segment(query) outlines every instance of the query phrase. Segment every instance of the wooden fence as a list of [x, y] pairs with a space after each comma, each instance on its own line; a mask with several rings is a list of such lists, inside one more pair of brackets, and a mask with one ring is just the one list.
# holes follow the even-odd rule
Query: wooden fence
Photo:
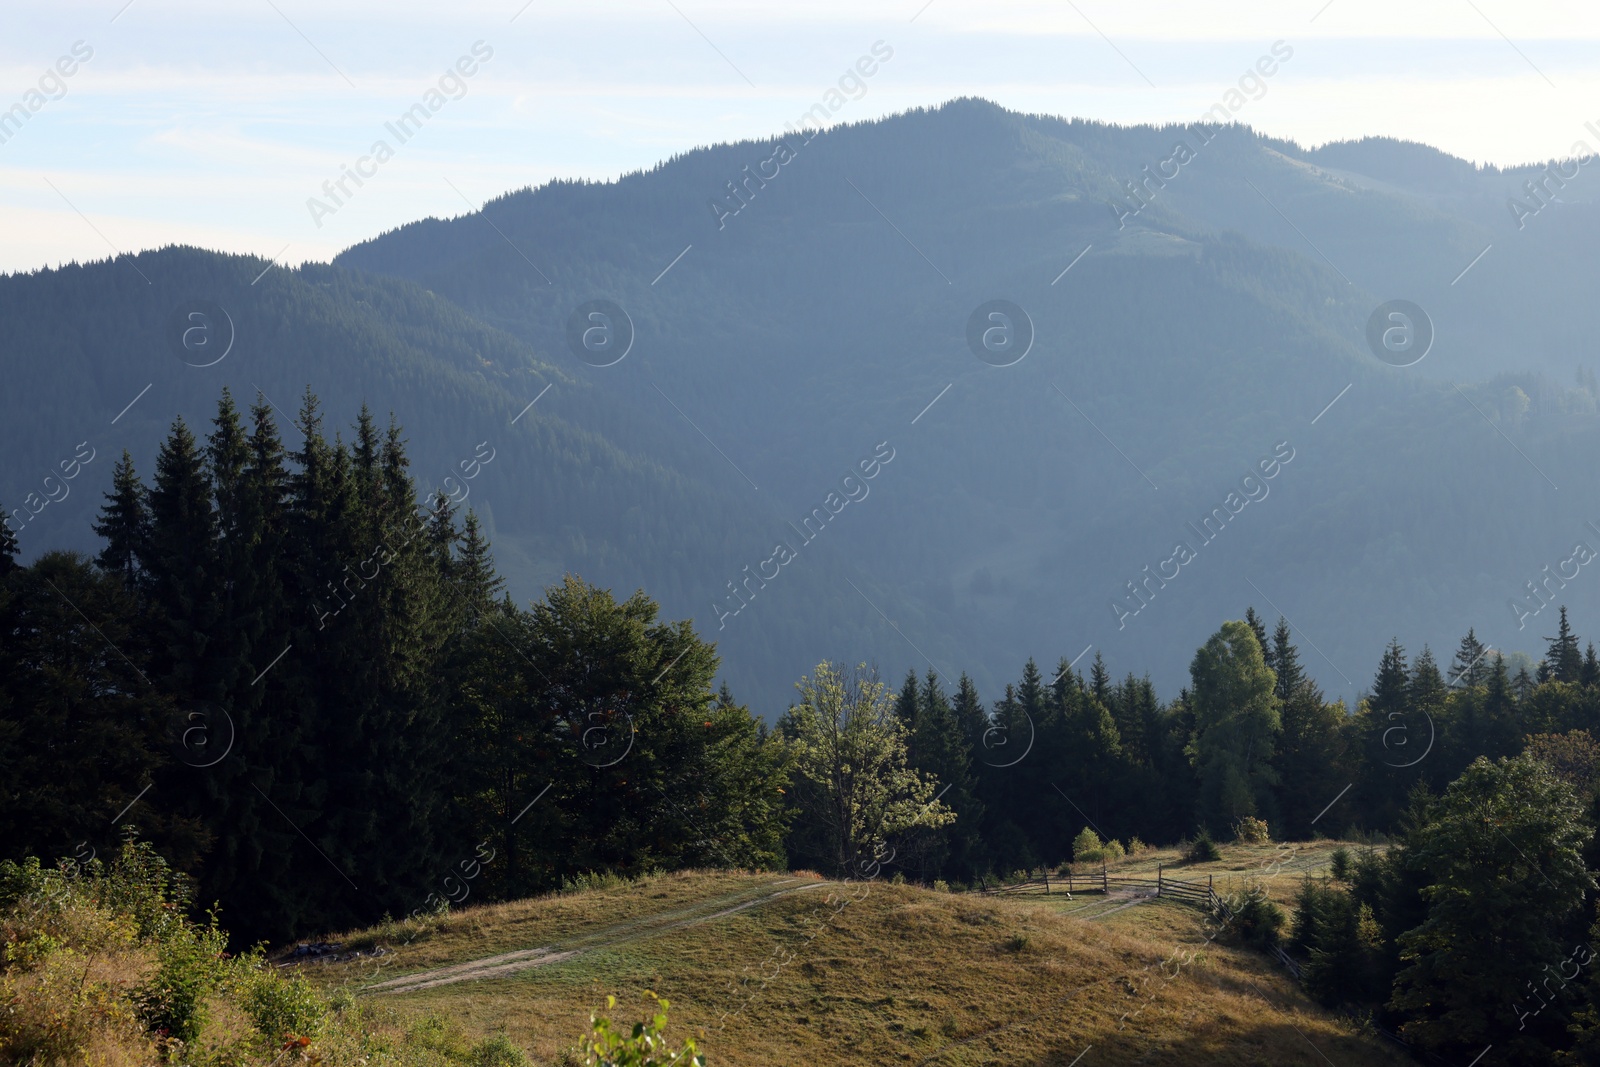
[[1113, 889], [1125, 889], [1160, 897], [1167, 897], [1204, 908], [1221, 907], [1221, 898], [1215, 893], [1210, 876], [1205, 883], [1175, 879], [1164, 874], [1164, 867], [1158, 866], [1155, 878], [1129, 875], [1109, 875], [1104, 865], [1100, 871], [1081, 875], [1070, 870], [1053, 878], [1045, 870], [1040, 876], [1012, 883], [989, 886], [985, 880], [980, 883], [981, 892], [1004, 895], [1039, 893], [1046, 895], [1090, 892], [1106, 894]]
[[[991, 887], [981, 882], [981, 892], [992, 894], [1058, 893], [1091, 892], [1107, 894], [1113, 889], [1128, 889], [1193, 905], [1219, 915], [1226, 921], [1232, 921], [1233, 909], [1224, 898], [1215, 892], [1212, 877], [1208, 875], [1206, 883], [1176, 879], [1165, 876], [1163, 867], [1158, 865], [1156, 878], [1116, 875], [1109, 875], [1104, 865], [1098, 874], [1076, 875], [1069, 870], [1064, 878], [1059, 876], [1052, 881], [1047, 870], [1040, 877]], [[1273, 955], [1298, 981], [1302, 974], [1301, 965], [1278, 946], [1273, 946]]]

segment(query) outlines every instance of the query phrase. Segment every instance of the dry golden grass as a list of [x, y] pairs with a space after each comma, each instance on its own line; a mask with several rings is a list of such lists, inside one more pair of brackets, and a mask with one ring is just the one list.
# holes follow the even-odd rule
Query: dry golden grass
[[[672, 1000], [672, 1032], [698, 1034], [711, 1062], [756, 1067], [800, 1064], [1065, 1065], [1093, 1045], [1087, 1064], [1397, 1064], [1409, 1062], [1314, 1006], [1271, 961], [1252, 951], [1205, 941], [1200, 910], [1165, 900], [1131, 907], [1099, 923], [1062, 913], [1066, 900], [955, 895], [881, 883], [833, 887], [812, 876], [695, 871], [657, 877], [629, 886], [464, 910], [436, 924], [424, 939], [396, 950], [380, 973], [371, 962], [307, 968], [318, 981], [357, 988], [400, 975], [540, 946], [578, 945], [570, 958], [510, 974], [395, 995], [367, 993], [361, 1000], [406, 1015], [432, 1013], [455, 1020], [473, 1035], [503, 1033], [541, 1063], [557, 1063], [607, 993], [619, 994], [618, 1018], [643, 1016], [645, 988]], [[1269, 846], [1226, 846], [1222, 862], [1172, 871], [1186, 878], [1222, 871], [1242, 879], [1277, 851]], [[772, 892], [784, 877], [814, 887], [693, 925], [682, 924]], [[1292, 895], [1301, 873], [1285, 869], [1267, 883]], [[1148, 852], [1123, 866], [1131, 871], [1161, 858]], [[1320, 844], [1298, 857], [1313, 860], [1333, 846]]]

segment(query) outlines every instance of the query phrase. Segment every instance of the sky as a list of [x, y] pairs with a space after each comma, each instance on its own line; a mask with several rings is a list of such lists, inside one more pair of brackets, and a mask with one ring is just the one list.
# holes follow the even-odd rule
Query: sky
[[[459, 215], [504, 192], [561, 178], [611, 179], [702, 145], [775, 135], [841, 84], [850, 91], [831, 121], [854, 122], [975, 95], [1017, 110], [1126, 123], [1194, 120], [1277, 45], [1292, 52], [1239, 117], [1263, 132], [1311, 145], [1375, 134], [1421, 141], [1475, 162], [1510, 164], [1564, 157], [1600, 111], [1600, 4], [1531, 0], [1289, 0], [1201, 4], [1188, 0], [1015, 0], [819, 0], [783, 5], [702, 0], [361, 0], [54, 0], [46, 5], [4, 0], [0, 20], [0, 272], [19, 272], [178, 243], [257, 255], [286, 264], [328, 259], [345, 247], [422, 217]], [[437, 107], [403, 142], [386, 128], [418, 103]], [[332, 196], [324, 189], [356, 165], [367, 177]], [[865, 56], [873, 76], [848, 78]], [[393, 154], [372, 155], [381, 139]]]

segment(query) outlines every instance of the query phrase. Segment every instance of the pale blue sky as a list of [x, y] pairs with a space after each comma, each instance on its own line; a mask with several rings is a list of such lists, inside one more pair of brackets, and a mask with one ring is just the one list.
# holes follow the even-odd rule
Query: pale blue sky
[[[1294, 0], [1199, 5], [1191, 0], [1012, 2], [832, 0], [785, 6], [705, 0], [454, 0], [451, 4], [341, 0], [74, 0], [28, 5], [8, 2], [0, 42], [0, 111], [28, 101], [40, 106], [0, 147], [0, 271], [23, 270], [178, 242], [299, 261], [327, 258], [347, 245], [422, 216], [458, 214], [503, 191], [560, 177], [611, 178], [698, 145], [772, 134], [817, 102], [877, 42], [894, 53], [834, 117], [845, 123], [975, 94], [1012, 108], [1119, 122], [1190, 120], [1219, 98], [1277, 40], [1295, 53], [1238, 117], [1264, 131], [1310, 144], [1376, 133], [1421, 140], [1474, 160], [1510, 164], [1564, 155], [1600, 111], [1600, 6], [1589, 2]], [[411, 141], [399, 146], [383, 127], [417, 101], [479, 40], [493, 53]], [[384, 136], [397, 151], [318, 227], [305, 203]], [[80, 42], [94, 54], [59, 82], [47, 73]]]

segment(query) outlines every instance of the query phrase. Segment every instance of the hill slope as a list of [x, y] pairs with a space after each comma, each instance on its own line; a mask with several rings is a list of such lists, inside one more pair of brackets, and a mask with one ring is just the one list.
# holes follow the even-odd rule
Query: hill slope
[[[1322, 1064], [1388, 1064], [1406, 1061], [1315, 1007], [1266, 958], [1218, 941], [1206, 945], [1198, 910], [1161, 900], [1101, 924], [1064, 915], [1040, 898], [1024, 901], [939, 893], [876, 882], [842, 886], [809, 877], [684, 871], [634, 883], [459, 911], [426, 927], [418, 940], [384, 957], [306, 967], [324, 985], [346, 983], [366, 1001], [410, 1015], [441, 1015], [478, 1034], [503, 1033], [541, 1062], [554, 1062], [584, 1026], [588, 1011], [610, 991], [622, 991], [619, 1016], [635, 1011], [625, 991], [650, 988], [672, 1001], [673, 1027], [700, 1034], [711, 1061], [752, 1065], [799, 1063], [1066, 1064], [1092, 1046], [1096, 1063]], [[398, 928], [355, 936], [350, 945], [395, 944], [411, 935]], [[1180, 946], [1198, 951], [1193, 965], [1170, 963]], [[538, 966], [527, 950], [556, 947]]]

